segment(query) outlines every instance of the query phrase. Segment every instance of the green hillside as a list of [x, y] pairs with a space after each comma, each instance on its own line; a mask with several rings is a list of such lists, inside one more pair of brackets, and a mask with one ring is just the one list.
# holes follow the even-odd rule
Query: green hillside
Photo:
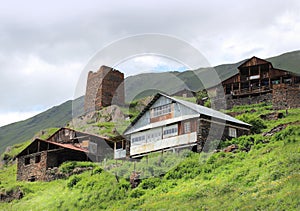
[[[299, 210], [300, 206], [299, 196], [300, 172], [299, 164], [300, 160], [300, 109], [290, 109], [288, 115], [285, 114], [283, 118], [276, 120], [263, 120], [265, 116], [274, 112], [269, 105], [260, 104], [248, 106], [236, 107], [230, 112], [245, 112], [236, 118], [259, 123], [254, 126], [261, 130], [259, 133], [241, 137], [228, 141], [223, 142], [219, 145], [221, 149], [234, 143], [239, 146], [239, 150], [235, 152], [201, 153], [184, 153], [182, 161], [168, 170], [164, 176], [158, 177], [151, 176], [151, 172], [158, 171], [161, 166], [170, 164], [179, 157], [171, 153], [155, 157], [151, 164], [146, 159], [135, 164], [136, 170], [143, 173], [148, 172], [148, 177], [144, 178], [136, 189], [132, 189], [126, 175], [132, 171], [134, 164], [118, 161], [108, 161], [101, 163], [92, 170], [71, 177], [50, 182], [19, 182], [15, 181], [16, 165], [11, 165], [0, 170], [0, 191], [2, 195], [11, 193], [17, 190], [21, 190], [25, 196], [21, 199], [10, 202], [0, 202], [0, 210]], [[63, 164], [60, 168], [63, 172], [69, 171], [76, 166], [93, 166], [93, 164], [79, 162]], [[268, 135], [264, 136], [262, 132], [269, 132], [274, 131]], [[117, 171], [119, 178], [115, 177]]]
[[58, 106], [55, 106], [52, 108], [33, 117], [26, 120], [7, 125], [0, 128], [0, 153], [2, 154], [6, 148], [6, 147], [11, 146], [15, 144], [23, 142], [32, 138], [35, 134], [41, 130], [48, 128], [55, 127], [62, 127], [72, 119], [72, 101], [68, 101]]

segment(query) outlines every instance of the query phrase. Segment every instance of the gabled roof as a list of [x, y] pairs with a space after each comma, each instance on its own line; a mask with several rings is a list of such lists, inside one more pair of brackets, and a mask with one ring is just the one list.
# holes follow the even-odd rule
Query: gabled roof
[[88, 136], [92, 136], [92, 137], [104, 139], [106, 141], [110, 141], [110, 139], [106, 137], [98, 135], [88, 133], [74, 130], [74, 129], [63, 127], [61, 128], [54, 133], [46, 139], [49, 140], [54, 136], [60, 131], [63, 130], [67, 130], [72, 131], [76, 133], [78, 133]]
[[271, 64], [271, 65], [273, 69], [272, 63], [266, 60], [259, 58], [255, 56], [251, 57], [253, 58], [248, 59], [236, 68], [240, 69], [242, 66], [243, 66], [247, 64], [247, 63], [251, 63], [252, 60], [256, 62], [257, 63], [262, 64], [266, 63]]
[[18, 157], [24, 153], [22, 152], [24, 152], [34, 144], [38, 141], [51, 144], [59, 147], [62, 148], [68, 149], [81, 152], [88, 153], [88, 150], [78, 147], [74, 146], [76, 145], [68, 144], [63, 144], [49, 141], [37, 138], [35, 139], [24, 149], [15, 156]]
[[72, 150], [79, 151], [83, 152], [88, 153], [88, 150], [78, 147], [74, 146], [76, 145], [70, 144], [65, 144], [49, 141], [45, 140], [41, 140], [39, 141], [43, 141], [47, 143], [48, 143], [64, 148]]
[[176, 102], [187, 107], [201, 115], [209, 116], [223, 121], [226, 121], [250, 127], [251, 125], [239, 120], [232, 117], [223, 113], [210, 108], [182, 100], [177, 99], [161, 93], [157, 93], [154, 97], [153, 99], [133, 121], [124, 132], [125, 136], [126, 135], [128, 134], [126, 133], [131, 127], [135, 125], [135, 124], [150, 108], [160, 97], [165, 97], [169, 99], [173, 102]]

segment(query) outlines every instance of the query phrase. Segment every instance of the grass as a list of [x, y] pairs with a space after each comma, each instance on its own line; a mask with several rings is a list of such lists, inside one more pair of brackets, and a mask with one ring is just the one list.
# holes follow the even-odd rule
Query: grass
[[[226, 153], [222, 152], [211, 154], [182, 152], [182, 157], [172, 153], [165, 153], [163, 157], [159, 154], [153, 154], [148, 159], [143, 159], [135, 165], [127, 162], [108, 160], [98, 165], [83, 162], [75, 165], [88, 166], [94, 166], [94, 169], [65, 179], [48, 182], [22, 182], [16, 181], [16, 165], [10, 165], [0, 170], [0, 190], [4, 192], [19, 187], [25, 194], [23, 199], [14, 201], [10, 203], [0, 203], [0, 210], [146, 210], [251, 210], [298, 210], [300, 206], [299, 198], [300, 192], [299, 186], [300, 178], [300, 126], [298, 122], [300, 118], [300, 109], [290, 109], [288, 115], [281, 119], [268, 121], [262, 120], [266, 128], [261, 131], [268, 131], [281, 124], [289, 123], [288, 127], [272, 136], [264, 136], [260, 133], [242, 137], [220, 143], [222, 147], [235, 143], [242, 149], [248, 147], [250, 152], [239, 150], [235, 153]], [[142, 172], [142, 181], [138, 188], [131, 190], [128, 178], [133, 169]], [[253, 113], [245, 113], [250, 117], [258, 118], [261, 113], [270, 113], [274, 111], [266, 109], [270, 105], [256, 105]], [[69, 170], [75, 167], [72, 163], [67, 163], [60, 167]], [[118, 174], [118, 179], [114, 176]]]

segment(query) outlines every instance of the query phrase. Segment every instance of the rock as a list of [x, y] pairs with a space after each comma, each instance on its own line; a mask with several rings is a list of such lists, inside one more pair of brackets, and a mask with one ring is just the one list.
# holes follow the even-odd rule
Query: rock
[[234, 144], [231, 145], [223, 149], [223, 152], [233, 152], [238, 149], [238, 146]]
[[105, 121], [108, 122], [113, 121], [111, 122], [116, 122], [125, 120], [126, 117], [125, 116], [121, 110], [119, 106], [113, 105], [112, 105], [103, 109], [99, 112], [99, 116], [104, 117], [105, 117]]
[[275, 120], [280, 119], [284, 117], [283, 113], [273, 112], [274, 113], [264, 114], [260, 115], [260, 118], [264, 120]]

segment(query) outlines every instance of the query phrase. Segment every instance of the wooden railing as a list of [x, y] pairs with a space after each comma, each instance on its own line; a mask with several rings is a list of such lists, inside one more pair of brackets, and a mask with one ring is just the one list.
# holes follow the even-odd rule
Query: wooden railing
[[231, 94], [234, 96], [245, 95], [249, 95], [254, 94], [263, 93], [271, 91], [271, 89], [267, 86], [260, 86], [262, 87], [248, 88], [247, 88], [239, 90], [234, 90]]

